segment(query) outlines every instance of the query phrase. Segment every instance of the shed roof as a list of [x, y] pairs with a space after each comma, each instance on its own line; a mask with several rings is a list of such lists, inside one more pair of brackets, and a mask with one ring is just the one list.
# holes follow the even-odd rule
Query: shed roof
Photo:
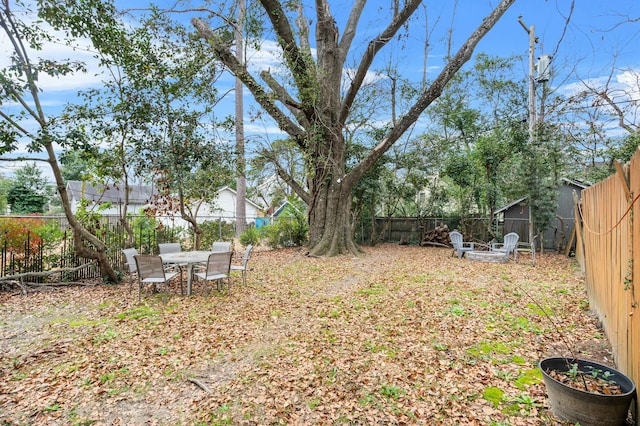
[[[580, 189], [580, 190], [588, 188], [590, 185], [580, 181], [566, 178], [560, 178], [564, 185], [574, 186]], [[496, 210], [494, 214], [500, 213], [508, 210], [512, 207], [516, 205], [520, 204], [526, 201], [528, 197], [523, 197], [516, 200]]]
[[521, 203], [527, 200], [527, 197], [523, 197], [508, 204], [498, 209], [493, 213], [495, 214], [500, 213], [504, 211], [508, 210], [512, 207]]

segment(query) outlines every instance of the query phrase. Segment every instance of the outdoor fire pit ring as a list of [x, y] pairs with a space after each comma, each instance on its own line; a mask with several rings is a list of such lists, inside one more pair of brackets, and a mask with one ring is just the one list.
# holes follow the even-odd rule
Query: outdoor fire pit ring
[[487, 251], [468, 251], [465, 255], [466, 258], [473, 261], [487, 262], [496, 263], [504, 263], [508, 261], [508, 259], [504, 253]]

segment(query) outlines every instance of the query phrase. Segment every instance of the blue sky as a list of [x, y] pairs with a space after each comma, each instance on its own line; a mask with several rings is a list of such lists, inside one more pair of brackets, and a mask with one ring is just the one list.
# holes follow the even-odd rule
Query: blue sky
[[[614, 59], [618, 68], [640, 69], [639, 41], [640, 35], [640, 23], [623, 23], [627, 20], [640, 17], [640, 2], [633, 0], [602, 1], [598, 0], [575, 0], [575, 7], [568, 24], [571, 0], [517, 0], [492, 31], [481, 41], [476, 50], [498, 56], [527, 55], [529, 38], [517, 19], [520, 15], [527, 26], [533, 25], [539, 42], [536, 46], [536, 56], [555, 53], [553, 63], [557, 75], [556, 80], [569, 87], [576, 77], [593, 80], [608, 76]], [[449, 27], [453, 28], [454, 49], [462, 43], [498, 1], [494, 0], [460, 0], [442, 1], [435, 0], [425, 2], [431, 31], [429, 56], [427, 60], [431, 77], [440, 70], [446, 50], [445, 38]], [[41, 80], [43, 91], [42, 99], [51, 113], [55, 114], [65, 102], [74, 100], [77, 92], [100, 83], [95, 74], [98, 70], [90, 54], [78, 50], [72, 51], [59, 45], [51, 45], [40, 55], [53, 58], [70, 57], [87, 61], [90, 71], [86, 74], [63, 79], [45, 79]], [[380, 60], [393, 59], [403, 74], [420, 73], [424, 63], [423, 50], [425, 35], [424, 26], [411, 29], [404, 49], [381, 53]], [[390, 3], [385, 0], [370, 0], [359, 28], [359, 36], [373, 34], [386, 24], [387, 15], [375, 13]], [[245, 126], [247, 136], [256, 140], [276, 139], [283, 136], [270, 121], [253, 121], [246, 119]], [[256, 70], [277, 65], [267, 43], [262, 51], [254, 53], [251, 57], [251, 67]], [[350, 2], [334, 2], [330, 6], [340, 25], [343, 11], [350, 10]], [[222, 116], [233, 112], [233, 95], [221, 103], [217, 115]], [[8, 59], [6, 39], [0, 34], [0, 66], [6, 66]], [[0, 163], [0, 173], [9, 176], [18, 164]], [[220, 81], [223, 92], [232, 86], [232, 78]], [[245, 90], [246, 115], [250, 110], [250, 98]], [[527, 62], [523, 60], [520, 66], [524, 77], [527, 72]], [[5, 111], [15, 110], [16, 105], [0, 106]], [[51, 175], [43, 162], [42, 167], [46, 176]], [[159, 2], [160, 7], [170, 5]], [[454, 3], [457, 7], [452, 14]], [[362, 43], [355, 48], [366, 46]]]

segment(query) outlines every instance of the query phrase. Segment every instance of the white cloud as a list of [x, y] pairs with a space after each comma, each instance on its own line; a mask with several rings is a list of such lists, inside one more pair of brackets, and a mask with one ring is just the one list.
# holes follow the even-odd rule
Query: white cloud
[[275, 125], [271, 125], [252, 123], [245, 123], [244, 127], [246, 134], [261, 135], [266, 135], [271, 140], [275, 139], [279, 139], [289, 136], [279, 128], [279, 127]]
[[[76, 72], [72, 75], [54, 77], [44, 74], [38, 76], [38, 86], [45, 94], [51, 92], [76, 91], [101, 84], [101, 71], [98, 65], [98, 61], [91, 50], [91, 42], [87, 39], [78, 39], [73, 47], [60, 42], [44, 42], [41, 50], [28, 49], [28, 55], [33, 63], [40, 58], [57, 62], [69, 60], [83, 62], [88, 72]], [[0, 68], [5, 68], [11, 65], [11, 56], [13, 51], [5, 34], [0, 47]], [[41, 30], [46, 30], [53, 40], [64, 40], [64, 33], [52, 29], [41, 23], [39, 26]]]
[[282, 50], [277, 42], [269, 40], [263, 40], [258, 50], [250, 47], [247, 52], [247, 65], [250, 72], [258, 73], [264, 70], [271, 70], [275, 72], [282, 69], [283, 63]]
[[623, 91], [628, 99], [636, 101], [640, 100], [640, 71], [632, 70], [626, 70], [616, 75], [616, 80], [618, 84], [620, 90]]

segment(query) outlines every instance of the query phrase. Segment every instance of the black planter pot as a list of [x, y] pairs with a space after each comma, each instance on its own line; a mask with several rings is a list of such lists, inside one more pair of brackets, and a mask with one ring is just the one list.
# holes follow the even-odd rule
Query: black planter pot
[[[624, 374], [608, 366], [590, 361], [569, 359], [562, 357], [551, 357], [541, 361], [539, 366], [541, 370], [552, 410], [555, 415], [562, 420], [578, 423], [582, 426], [609, 426], [625, 425], [630, 405], [636, 394], [636, 388], [634, 382]], [[589, 392], [571, 387], [552, 378], [547, 372], [554, 370], [561, 372], [567, 372], [573, 363], [578, 363], [578, 370], [590, 372], [591, 368], [611, 373], [609, 378], [621, 387], [622, 394], [616, 395], [605, 395]]]

